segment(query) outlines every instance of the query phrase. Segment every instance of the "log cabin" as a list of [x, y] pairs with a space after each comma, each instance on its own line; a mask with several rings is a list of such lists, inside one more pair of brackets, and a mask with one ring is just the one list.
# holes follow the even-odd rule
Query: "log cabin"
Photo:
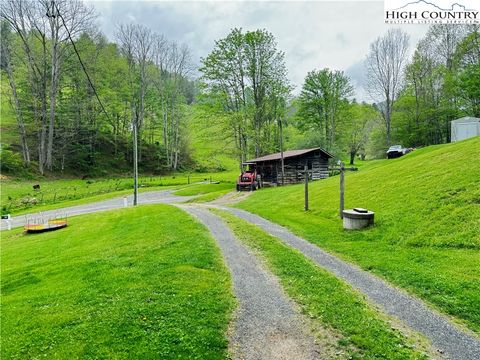
[[[284, 167], [284, 173], [285, 175], [284, 184], [292, 184], [304, 181], [305, 165], [307, 165], [310, 180], [315, 180], [327, 178], [329, 174], [328, 169], [328, 162], [333, 156], [323, 149], [319, 148], [283, 151]], [[257, 171], [261, 176], [263, 184], [282, 184], [281, 157], [281, 152], [267, 155], [247, 161], [251, 164], [255, 164]]]

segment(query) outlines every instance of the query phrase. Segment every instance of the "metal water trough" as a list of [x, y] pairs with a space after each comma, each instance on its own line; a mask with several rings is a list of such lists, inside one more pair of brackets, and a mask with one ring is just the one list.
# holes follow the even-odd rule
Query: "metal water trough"
[[343, 210], [343, 225], [344, 229], [353, 230], [357, 230], [365, 228], [374, 224], [374, 212], [361, 208], [353, 208], [355, 209]]
[[67, 227], [68, 223], [67, 216], [66, 214], [62, 215], [63, 216], [56, 215], [48, 219], [44, 218], [41, 214], [30, 218], [26, 218], [26, 224], [24, 225], [24, 229], [26, 233], [39, 233], [58, 230]]
[[40, 224], [28, 224], [24, 226], [24, 230], [28, 233], [39, 233], [61, 229], [67, 226], [68, 225], [66, 220], [49, 220], [48, 222]]

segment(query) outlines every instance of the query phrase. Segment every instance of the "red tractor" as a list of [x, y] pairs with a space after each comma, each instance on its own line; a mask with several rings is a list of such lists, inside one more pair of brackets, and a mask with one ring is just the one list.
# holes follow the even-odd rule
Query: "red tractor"
[[243, 169], [241, 174], [238, 178], [236, 186], [238, 192], [244, 189], [252, 191], [259, 189], [262, 185], [261, 180], [261, 176], [257, 172], [255, 163], [243, 163], [242, 166]]

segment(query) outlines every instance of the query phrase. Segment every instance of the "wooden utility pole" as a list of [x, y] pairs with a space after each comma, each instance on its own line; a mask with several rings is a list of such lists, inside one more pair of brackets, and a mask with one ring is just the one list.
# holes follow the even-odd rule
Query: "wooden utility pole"
[[308, 200], [308, 166], [306, 163], [304, 167], [305, 183], [305, 203], [304, 207], [305, 211], [308, 211], [309, 207]]
[[344, 182], [344, 178], [345, 166], [343, 162], [340, 162], [339, 167], [340, 165], [340, 218], [343, 219], [344, 201], [344, 189], [345, 185]]
[[284, 161], [283, 142], [283, 126], [281, 118], [279, 121], [280, 133], [280, 141], [281, 159], [281, 165], [282, 183], [282, 187], [284, 184], [285, 173], [284, 170]]
[[138, 150], [137, 129], [137, 119], [136, 117], [133, 123], [133, 152], [134, 174], [134, 192], [133, 205], [136, 206], [138, 201]]

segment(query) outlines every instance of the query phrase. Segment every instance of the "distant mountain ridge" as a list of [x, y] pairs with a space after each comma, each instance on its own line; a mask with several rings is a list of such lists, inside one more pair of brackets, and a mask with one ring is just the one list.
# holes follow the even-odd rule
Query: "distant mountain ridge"
[[411, 5], [414, 5], [423, 3], [423, 4], [432, 6], [442, 11], [454, 11], [454, 7], [457, 6], [463, 8], [464, 11], [474, 11], [474, 9], [467, 9], [466, 6], [463, 5], [458, 3], [454, 3], [452, 4], [450, 9], [445, 9], [438, 6], [437, 5], [427, 1], [423, 0], [419, 0], [417, 1], [411, 2], [399, 8], [395, 9], [396, 10], [400, 10], [405, 8]]

